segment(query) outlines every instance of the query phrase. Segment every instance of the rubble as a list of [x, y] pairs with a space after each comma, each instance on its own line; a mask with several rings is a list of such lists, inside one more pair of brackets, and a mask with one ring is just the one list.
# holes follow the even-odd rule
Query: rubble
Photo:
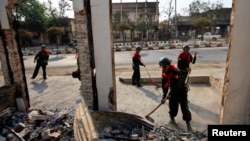
[[120, 140], [125, 141], [129, 140], [144, 141], [203, 141], [207, 140], [207, 136], [204, 134], [200, 132], [194, 132], [194, 133], [182, 131], [183, 130], [177, 130], [173, 129], [163, 126], [154, 126], [153, 130], [149, 131], [149, 132], [142, 129], [144, 128], [133, 128], [132, 130], [127, 128], [122, 127], [119, 125], [107, 125], [104, 129], [99, 131], [99, 136], [100, 140], [104, 140], [107, 141], [107, 139], [111, 140]]
[[73, 124], [73, 114], [66, 110], [57, 109], [54, 111], [43, 110], [37, 109], [30, 110], [29, 112], [21, 112], [15, 111], [17, 110], [13, 108], [9, 108], [7, 109], [1, 113], [0, 118], [0, 140], [13, 141], [74, 141]]
[[204, 133], [198, 132], [184, 132], [186, 131], [172, 129], [165, 126], [155, 126], [153, 130], [151, 130], [149, 134], [152, 135], [154, 135], [154, 140], [157, 141], [197, 141], [206, 140], [207, 138], [207, 137]]
[[[66, 110], [57, 109], [53, 111], [36, 109], [31, 110], [28, 112], [19, 112], [12, 108], [8, 108], [0, 114], [0, 141], [4, 140], [5, 141], [74, 141], [73, 124], [73, 113]], [[170, 128], [166, 126], [153, 126], [153, 128], [149, 128], [146, 124], [142, 124], [142, 127], [131, 125], [128, 123], [134, 119], [130, 119], [127, 123], [117, 122], [106, 124], [97, 129], [99, 140], [108, 141], [128, 141], [132, 140], [139, 141], [200, 141], [207, 140], [207, 136], [200, 132], [195, 132], [193, 133], [182, 130], [178, 130]], [[102, 116], [98, 117], [102, 119]]]

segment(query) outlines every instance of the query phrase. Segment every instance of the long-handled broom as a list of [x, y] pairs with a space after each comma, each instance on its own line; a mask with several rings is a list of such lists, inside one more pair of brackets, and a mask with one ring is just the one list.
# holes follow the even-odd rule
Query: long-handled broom
[[146, 67], [144, 67], [146, 72], [147, 72], [147, 74], [150, 80], [150, 82], [158, 88], [162, 87], [155, 82], [153, 80]]

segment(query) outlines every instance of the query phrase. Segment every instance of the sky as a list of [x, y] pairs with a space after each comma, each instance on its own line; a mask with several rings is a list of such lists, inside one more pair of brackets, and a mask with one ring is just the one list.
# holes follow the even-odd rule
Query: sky
[[[187, 15], [183, 9], [186, 8], [188, 8], [190, 3], [196, 0], [176, 0], [177, 14], [181, 14], [181, 15], [185, 16]], [[162, 12], [167, 5], [168, 7], [168, 4], [170, 0], [158, 0], [158, 1], [159, 3], [160, 21], [164, 20], [167, 17]], [[223, 7], [230, 8], [232, 7], [232, 0], [199, 0], [205, 2], [211, 1], [209, 2], [212, 3], [217, 3], [215, 2], [220, 1], [222, 4], [223, 2]], [[112, 0], [112, 3], [118, 3], [122, 1], [123, 2], [136, 2], [136, 0]], [[67, 15], [72, 18], [74, 17], [74, 13], [73, 10], [71, 11], [66, 12]], [[55, 7], [58, 6], [58, 2], [61, 0], [52, 0], [52, 2]], [[66, 0], [71, 6], [72, 8], [72, 1], [68, 0]], [[47, 0], [37, 0], [39, 1], [43, 3], [43, 2], [47, 2]], [[146, 0], [137, 0], [137, 2], [145, 2]], [[147, 0], [149, 2], [156, 2], [157, 0]], [[173, 0], [172, 5], [173, 3], [173, 8], [175, 4], [175, 0]]]

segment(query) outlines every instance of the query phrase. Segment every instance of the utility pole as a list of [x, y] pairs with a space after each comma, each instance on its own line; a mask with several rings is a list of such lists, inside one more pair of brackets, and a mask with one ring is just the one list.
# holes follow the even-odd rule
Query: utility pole
[[[137, 22], [138, 18], [137, 20], [137, 13], [138, 15], [137, 10], [137, 5], [138, 7], [137, 2], [137, 0], [136, 1], [136, 11], [135, 24], [137, 28]], [[138, 37], [137, 33], [138, 35], [137, 29], [135, 31], [137, 36], [135, 37], [138, 38]]]
[[[154, 36], [155, 39], [158, 38], [158, 31], [159, 17], [159, 13], [158, 8], [159, 10], [158, 0], [156, 2], [156, 16], [155, 21], [156, 23], [155, 24], [157, 27], [157, 31], [155, 37]], [[154, 31], [154, 33], [155, 33], [155, 32]]]
[[120, 0], [121, 6], [121, 7], [120, 20], [121, 24], [122, 22], [122, 13], [123, 9], [122, 4], [122, 0]]
[[[122, 27], [123, 28], [123, 25], [122, 22], [123, 24], [122, 15], [123, 17], [122, 13], [123, 9], [122, 4], [122, 0], [120, 0], [121, 5], [120, 18], [120, 23], [122, 24], [120, 24]], [[124, 42], [124, 35], [123, 30], [122, 28], [122, 46]]]
[[136, 19], [135, 17], [137, 23], [137, 0], [136, 1]]
[[146, 43], [147, 45], [148, 37], [148, 26], [147, 13], [147, 0], [145, 0], [145, 17], [146, 31]]
[[176, 1], [178, 0], [175, 0], [175, 38], [177, 39], [178, 34], [177, 27], [177, 5]]

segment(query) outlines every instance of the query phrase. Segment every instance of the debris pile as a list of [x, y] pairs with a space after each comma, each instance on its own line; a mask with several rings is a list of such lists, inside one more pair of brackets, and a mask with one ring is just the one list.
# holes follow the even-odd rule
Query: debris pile
[[[75, 141], [73, 127], [74, 118], [72, 113], [65, 109], [65, 110], [58, 109], [53, 111], [35, 109], [28, 112], [19, 112], [11, 108], [9, 108], [4, 111], [0, 113], [0, 141], [4, 140], [5, 141]], [[134, 119], [127, 114], [126, 119], [130, 120], [121, 120], [121, 118], [115, 118], [118, 120], [115, 122], [107, 122], [107, 118], [106, 120], [107, 124], [100, 122], [96, 129], [98, 133], [99, 139], [101, 141], [128, 141], [132, 140], [139, 141], [206, 141], [207, 139], [206, 135], [200, 132], [195, 132], [193, 133], [180, 130], [171, 129], [166, 126], [152, 126], [152, 128], [144, 122], [137, 122], [137, 124], [132, 124]], [[104, 115], [100, 114], [96, 120], [101, 121], [101, 119], [105, 119]], [[114, 120], [114, 116], [108, 121]]]
[[108, 125], [103, 129], [98, 132], [99, 133], [100, 141], [103, 140], [107, 141], [108, 139], [112, 141], [119, 140], [126, 141], [130, 140], [141, 141], [207, 141], [207, 136], [204, 134], [200, 132], [187, 132], [179, 130], [172, 129], [164, 126], [154, 126], [154, 127], [151, 131], [144, 130], [143, 126], [142, 128], [135, 127], [131, 129], [132, 128], [122, 126], [115, 124], [117, 125]]
[[164, 126], [155, 126], [153, 130], [150, 131], [149, 136], [151, 136], [153, 137], [155, 141], [204, 141], [202, 140], [206, 141], [207, 140], [207, 136], [201, 132], [187, 132], [179, 130], [175, 130]]
[[148, 132], [142, 128], [135, 127], [131, 128], [132, 127], [121, 125], [117, 124], [115, 125], [108, 125], [103, 129], [98, 131], [99, 135], [99, 139], [102, 140], [102, 139], [106, 141], [106, 139], [126, 140], [138, 140], [143, 137], [144, 137], [145, 139]]
[[19, 112], [12, 108], [9, 108], [2, 112], [1, 111], [0, 120], [0, 140], [13, 141], [42, 141], [40, 140], [52, 141], [56, 140], [57, 141], [74, 141], [73, 124], [73, 116], [66, 110], [60, 110], [58, 109], [54, 111], [44, 110], [31, 110], [28, 112]]

